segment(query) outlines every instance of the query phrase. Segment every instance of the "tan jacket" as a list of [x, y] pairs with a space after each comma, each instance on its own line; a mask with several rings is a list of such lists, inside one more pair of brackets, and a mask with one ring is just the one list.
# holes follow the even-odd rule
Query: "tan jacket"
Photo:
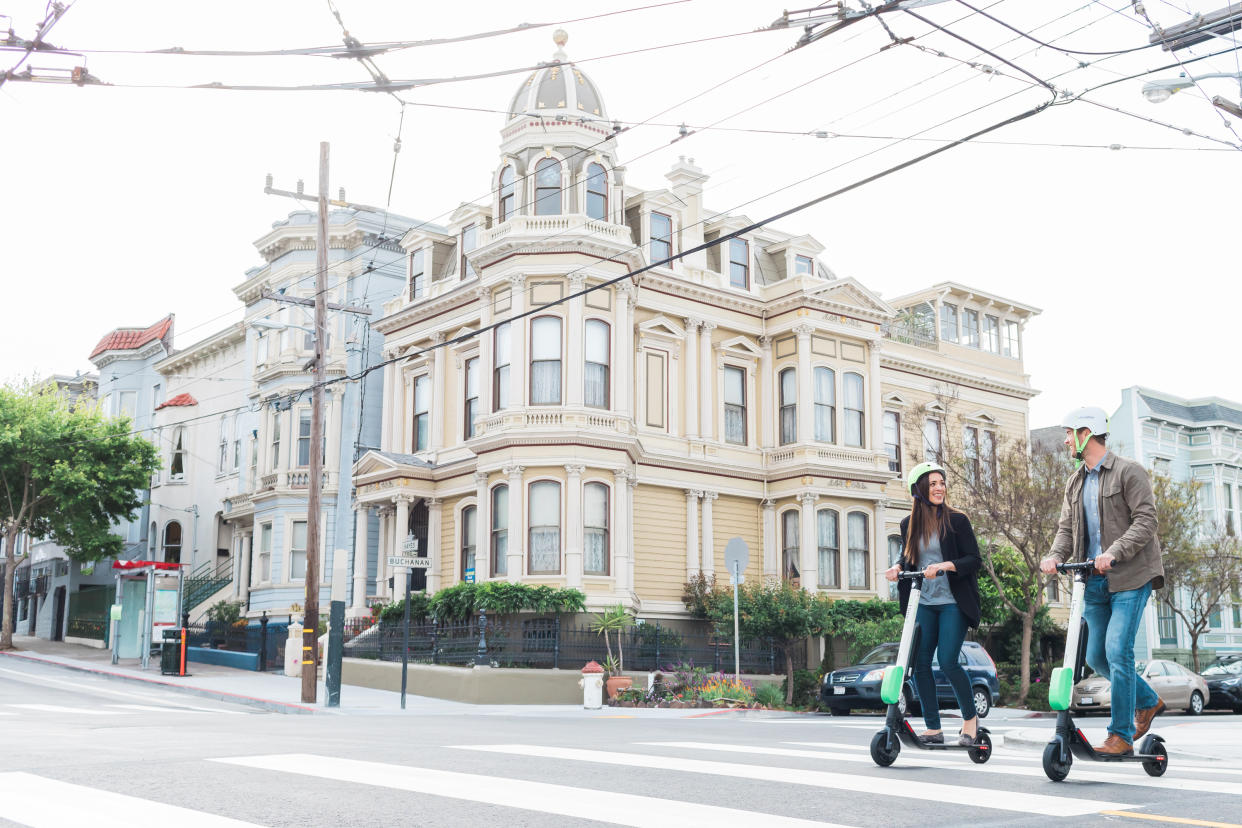
[[[1110, 451], [1100, 463], [1100, 515], [1101, 551], [1115, 556], [1114, 566], [1108, 572], [1109, 591], [1114, 592], [1139, 588], [1151, 581], [1153, 589], [1160, 589], [1165, 581], [1158, 538], [1156, 508], [1150, 480], [1145, 470], [1136, 462], [1118, 456]], [[1072, 556], [1077, 561], [1086, 560], [1087, 532], [1082, 496], [1087, 470], [1085, 464], [1068, 478], [1056, 535], [1049, 555], [1064, 563]]]

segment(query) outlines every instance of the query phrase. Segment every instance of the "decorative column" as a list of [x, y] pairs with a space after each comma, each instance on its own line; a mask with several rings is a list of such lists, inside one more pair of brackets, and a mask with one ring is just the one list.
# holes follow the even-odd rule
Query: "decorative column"
[[430, 448], [434, 451], [442, 450], [445, 446], [444, 428], [447, 412], [452, 409], [445, 397], [447, 362], [447, 349], [443, 346], [446, 336], [441, 332], [435, 332], [431, 338], [433, 345], [437, 346], [433, 353], [432, 398], [429, 408], [431, 429]]
[[378, 520], [376, 592], [377, 596], [391, 599], [391, 594], [387, 584], [389, 575], [386, 558], [390, 551], [390, 545], [389, 530], [392, 522], [391, 517], [391, 505], [378, 508]]
[[710, 577], [714, 575], [714, 535], [712, 507], [712, 502], [718, 497], [718, 493], [705, 491], [702, 495], [701, 544], [701, 567], [704, 575]]
[[412, 418], [414, 409], [414, 377], [407, 373], [402, 373], [402, 394], [400, 398], [401, 402], [396, 417], [394, 434], [396, 441], [394, 451], [401, 453], [414, 453], [415, 449]]
[[[582, 408], [584, 404], [584, 367], [585, 345], [584, 310], [584, 296], [575, 295], [567, 301], [566, 357], [567, 361], [565, 399], [567, 408]], [[578, 294], [585, 286], [587, 277], [579, 272], [568, 277], [570, 294]]]
[[[514, 318], [510, 325], [510, 388], [509, 401], [511, 410], [526, 408], [527, 392], [526, 326], [526, 318]], [[524, 289], [525, 275], [519, 274], [508, 277], [511, 287], [512, 317], [516, 317], [526, 310], [526, 298]], [[510, 578], [517, 577], [510, 571]]]
[[584, 465], [564, 465], [567, 477], [565, 525], [566, 529], [565, 570], [566, 586], [577, 588], [583, 584], [583, 558], [584, 536], [583, 505], [581, 476], [585, 470]]
[[[428, 530], [427, 549], [419, 552], [430, 559], [431, 566], [427, 572], [426, 585], [427, 594], [432, 594], [441, 588], [442, 580], [442, 515], [443, 499], [433, 497], [423, 499], [428, 508]], [[453, 559], [460, 553], [459, 548]]]
[[[394, 363], [386, 363], [383, 369], [382, 378], [383, 382], [381, 400], [381, 435], [380, 446], [381, 450], [394, 451], [400, 450], [393, 440], [393, 419], [394, 399], [397, 395], [396, 378], [397, 374]], [[386, 360], [392, 356], [387, 352], [382, 352], [382, 358]]]
[[637, 473], [630, 473], [628, 477], [625, 508], [625, 526], [626, 548], [629, 552], [627, 560], [628, 564], [626, 585], [630, 594], [634, 595], [635, 575], [636, 549], [634, 543], [634, 512], [635, 492], [638, 484]]
[[230, 553], [232, 568], [232, 590], [234, 599], [238, 599], [241, 594], [240, 590], [243, 538], [239, 526], [233, 525], [233, 536], [230, 542]]
[[[403, 544], [409, 533], [409, 506], [412, 499], [409, 495], [400, 494], [393, 497], [395, 505], [395, 518], [392, 531], [393, 541], [390, 554], [397, 555], [404, 555]], [[404, 595], [407, 576], [409, 571], [408, 567], [396, 567], [393, 571], [393, 593], [395, 599]]]
[[629, 507], [629, 472], [625, 469], [615, 469], [614, 474], [613, 509], [615, 517], [613, 524], [610, 528], [613, 542], [613, 571], [615, 590], [619, 595], [627, 597], [632, 587], [631, 568], [631, 555]]
[[523, 475], [525, 467], [520, 465], [506, 466], [503, 470], [509, 481], [509, 515], [507, 541], [507, 576], [509, 581], [518, 582], [525, 572], [524, 559], [525, 536]]
[[248, 607], [249, 603], [249, 592], [251, 580], [251, 568], [253, 545], [253, 527], [243, 531], [241, 535], [241, 559], [238, 574], [238, 595], [243, 604]]
[[361, 616], [365, 614], [367, 588], [369, 508], [366, 504], [355, 503], [355, 537], [354, 546], [352, 600], [350, 605], [351, 615]]
[[[700, 326], [700, 337], [698, 351], [701, 389], [697, 402], [700, 415], [699, 436], [705, 440], [714, 439], [714, 403], [712, 391], [714, 384], [714, 374], [712, 362], [712, 331], [718, 326], [714, 323], [705, 321]], [[684, 362], [688, 373], [694, 369], [688, 359]]]
[[879, 498], [875, 505], [874, 528], [874, 544], [872, 548], [876, 550], [873, 556], [870, 589], [880, 597], [886, 597], [885, 580], [882, 573], [889, 567], [886, 522], [886, 513], [888, 502], [886, 498]]
[[633, 410], [633, 370], [635, 359], [633, 343], [633, 318], [632, 313], [636, 299], [635, 287], [629, 282], [618, 283], [616, 291], [616, 306], [617, 350], [615, 370], [614, 409], [621, 417], [631, 417]]
[[[698, 381], [700, 372], [696, 367], [699, 363], [697, 355], [698, 330], [701, 324], [701, 320], [685, 317], [685, 333], [683, 351], [683, 359], [686, 370], [684, 374], [685, 402], [685, 436], [690, 440], [698, 439], [700, 424], [700, 399]], [[708, 382], [705, 374], [704, 383]]]
[[[478, 410], [481, 416], [489, 415], [493, 412], [492, 390], [492, 377], [494, 353], [494, 332], [490, 330], [483, 331], [488, 325], [492, 324], [491, 289], [481, 287], [476, 290], [479, 301], [479, 330], [483, 332], [478, 335], [479, 349], [478, 392], [479, 396]], [[480, 571], [476, 557], [476, 579]]]
[[475, 472], [474, 478], [476, 485], [476, 525], [475, 582], [481, 582], [491, 577], [490, 542], [490, 512], [491, 506], [488, 488], [488, 472]]
[[777, 404], [772, 339], [766, 335], [758, 337], [761, 350], [759, 365], [758, 398], [757, 403], [759, 423], [758, 436], [760, 448], [773, 448], [776, 444], [776, 408]]
[[698, 503], [703, 493], [698, 490], [685, 489], [686, 505], [686, 561], [687, 581], [700, 573], [701, 569], [699, 562], [699, 532]]
[[[813, 383], [811, 369], [811, 335], [814, 327], [806, 324], [794, 326], [794, 332], [797, 336], [797, 438], [800, 443], [812, 442], [813, 437]], [[806, 582], [805, 571], [802, 576], [804, 586]]]
[[872, 341], [869, 347], [869, 369], [866, 381], [868, 390], [868, 409], [863, 416], [870, 425], [867, 448], [874, 452], [881, 452], [884, 447], [883, 424], [883, 407], [881, 391], [881, 378], [880, 355], [883, 346], [880, 341]]
[[820, 495], [812, 492], [803, 492], [797, 496], [801, 504], [799, 565], [802, 588], [813, 593], [818, 590], [818, 546], [815, 503]]
[[775, 500], [771, 498], [761, 499], [762, 519], [762, 536], [763, 574], [765, 583], [774, 583], [780, 580], [780, 572], [777, 536], [776, 509]]

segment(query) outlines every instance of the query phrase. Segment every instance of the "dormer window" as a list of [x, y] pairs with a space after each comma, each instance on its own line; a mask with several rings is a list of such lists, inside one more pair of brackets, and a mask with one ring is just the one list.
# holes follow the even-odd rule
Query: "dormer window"
[[814, 265], [814, 261], [811, 257], [800, 255], [795, 256], [795, 275], [814, 275], [815, 270]]
[[652, 263], [663, 261], [671, 257], [672, 253], [671, 237], [672, 233], [672, 221], [670, 216], [656, 212], [650, 214], [650, 255]]
[[587, 168], [586, 191], [586, 211], [589, 218], [606, 221], [608, 212], [607, 175], [604, 167], [593, 162]]
[[411, 301], [420, 298], [423, 294], [425, 282], [425, 258], [423, 248], [412, 252], [410, 259], [410, 297]]
[[735, 238], [729, 241], [729, 282], [732, 287], [746, 290], [750, 288], [749, 269], [749, 246], [746, 240]]
[[461, 250], [460, 275], [461, 279], [473, 278], [476, 274], [466, 255], [477, 247], [477, 225], [472, 223], [463, 228], [461, 235]]
[[515, 174], [512, 166], [507, 166], [501, 171], [499, 182], [499, 203], [498, 222], [504, 222], [514, 214], [515, 186]]
[[535, 215], [560, 215], [562, 211], [561, 182], [561, 165], [559, 161], [549, 158], [545, 158], [538, 163], [535, 174]]

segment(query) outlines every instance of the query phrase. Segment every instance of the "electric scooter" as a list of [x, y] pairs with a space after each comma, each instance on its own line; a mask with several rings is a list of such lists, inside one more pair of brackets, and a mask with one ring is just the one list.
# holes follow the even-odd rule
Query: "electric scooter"
[[[982, 764], [988, 761], [992, 752], [992, 742], [987, 728], [979, 727], [974, 746], [967, 747], [952, 743], [935, 744], [921, 741], [899, 706], [906, 680], [912, 671], [917, 633], [916, 620], [924, 577], [923, 571], [899, 572], [898, 579], [912, 581], [896, 663], [885, 668], [881, 686], [881, 699], [887, 706], [885, 726], [873, 736], [870, 746], [871, 756], [878, 766], [887, 767], [893, 764], [900, 752], [901, 744], [925, 750], [966, 750], [973, 763]], [[938, 700], [934, 699], [921, 702], [935, 704]]]
[[1061, 782], [1068, 776], [1074, 755], [1083, 760], [1113, 762], [1141, 762], [1146, 773], [1153, 777], [1163, 776], [1167, 768], [1168, 759], [1163, 737], [1150, 733], [1145, 737], [1138, 752], [1127, 755], [1111, 755], [1097, 753], [1081, 730], [1075, 726], [1070, 711], [1073, 687], [1083, 677], [1088, 631], [1083, 615], [1087, 579], [1094, 566], [1093, 562], [1057, 564], [1057, 571], [1064, 574], [1073, 573], [1074, 577], [1071, 602], [1071, 613], [1067, 628], [1067, 639], [1063, 666], [1053, 670], [1049, 691], [1049, 706], [1058, 712], [1055, 734], [1043, 751], [1043, 768], [1050, 781]]

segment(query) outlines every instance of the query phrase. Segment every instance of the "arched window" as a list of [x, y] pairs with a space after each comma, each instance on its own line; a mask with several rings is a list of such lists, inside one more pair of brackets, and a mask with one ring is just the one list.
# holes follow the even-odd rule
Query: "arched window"
[[476, 506], [468, 506], [461, 511], [461, 580], [471, 582], [475, 581], [476, 552], [477, 512]]
[[843, 380], [844, 412], [844, 445], [861, 448], [865, 446], [864, 387], [862, 375], [853, 372], [844, 374]]
[[782, 514], [782, 539], [783, 577], [787, 580], [792, 580], [801, 576], [798, 567], [799, 548], [799, 513], [797, 509], [790, 509]]
[[224, 474], [228, 469], [228, 425], [226, 417], [221, 417], [219, 422], [218, 437], [218, 463], [217, 474]]
[[479, 380], [479, 357], [474, 357], [467, 360], [465, 366], [465, 374], [464, 393], [465, 397], [463, 414], [464, 428], [463, 433], [465, 439], [471, 439], [475, 434], [475, 419], [478, 414]]
[[535, 173], [535, 215], [558, 215], [562, 213], [561, 180], [561, 165], [559, 161], [549, 158], [544, 158], [538, 163]]
[[725, 365], [723, 371], [724, 390], [725, 440], [731, 444], [745, 445], [747, 441], [747, 422], [745, 380], [745, 368]]
[[507, 575], [507, 541], [509, 517], [508, 501], [509, 489], [507, 485], [498, 485], [491, 492], [491, 522], [490, 539], [491, 571], [494, 576]]
[[839, 570], [840, 553], [839, 532], [839, 517], [836, 511], [829, 509], [817, 510], [818, 575], [820, 588], [840, 589]]
[[609, 570], [608, 487], [601, 483], [587, 483], [584, 488], [583, 509], [584, 541], [583, 562], [584, 574], [593, 575], [608, 575]]
[[584, 404], [589, 407], [608, 408], [610, 403], [609, 369], [610, 359], [610, 326], [605, 322], [595, 319], [590, 319], [585, 322], [585, 339]]
[[[901, 539], [899, 535], [889, 535], [887, 539], [888, 551], [888, 561], [890, 566], [898, 564], [901, 560], [903, 549]], [[894, 599], [898, 597], [898, 591], [896, 582], [891, 582], [889, 588], [890, 598]]]
[[515, 186], [515, 178], [513, 166], [506, 166], [501, 172], [499, 180], [499, 205], [498, 222], [504, 222], [514, 214]]
[[533, 319], [531, 325], [531, 357], [530, 400], [531, 404], [560, 404], [562, 399], [561, 390], [561, 347], [562, 343], [561, 326], [562, 322], [559, 317], [549, 316], [543, 316]]
[[850, 589], [865, 589], [869, 587], [870, 564], [869, 559], [870, 551], [868, 525], [869, 521], [868, 516], [861, 512], [853, 512], [848, 515], [848, 585]]
[[589, 218], [603, 220], [607, 220], [608, 204], [607, 187], [608, 185], [606, 171], [600, 164], [592, 163], [587, 166], [586, 193], [586, 212]]
[[165, 525], [163, 540], [164, 562], [181, 563], [182, 538], [182, 527], [178, 521], [171, 521]]
[[560, 483], [553, 481], [538, 481], [531, 484], [529, 490], [529, 573], [533, 575], [542, 574], [560, 574]]
[[788, 368], [779, 373], [780, 442], [782, 445], [797, 442], [797, 384], [796, 369]]
[[814, 401], [814, 437], [815, 441], [831, 443], [835, 441], [835, 373], [832, 369], [824, 367], [816, 367], [813, 371]]

